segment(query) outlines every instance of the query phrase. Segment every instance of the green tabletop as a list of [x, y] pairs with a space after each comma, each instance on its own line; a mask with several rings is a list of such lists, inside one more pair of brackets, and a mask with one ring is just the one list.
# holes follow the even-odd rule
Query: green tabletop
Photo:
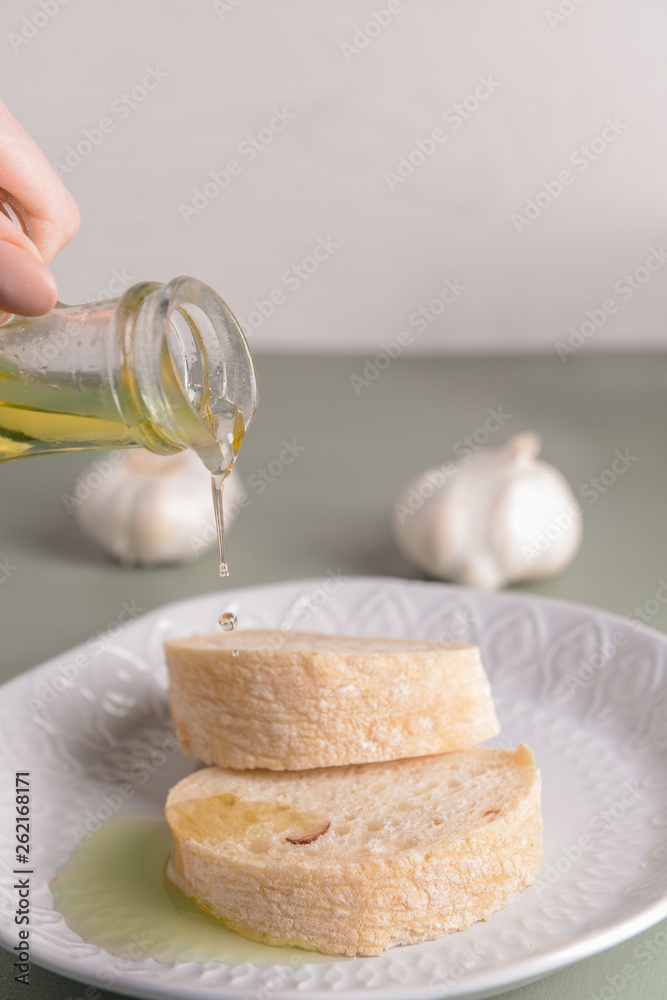
[[[563, 362], [555, 356], [398, 359], [366, 385], [350, 378], [364, 375], [364, 358], [259, 357], [260, 410], [241, 452], [240, 466], [251, 500], [231, 532], [228, 553], [233, 586], [325, 575], [329, 570], [358, 575], [420, 576], [397, 552], [389, 528], [391, 507], [401, 486], [416, 472], [455, 457], [454, 446], [483, 425], [489, 410], [503, 411], [503, 425], [488, 442], [497, 445], [523, 430], [535, 430], [544, 439], [543, 457], [564, 471], [583, 507], [584, 542], [575, 562], [558, 577], [517, 589], [582, 602], [625, 615], [642, 613], [653, 628], [667, 631], [667, 606], [656, 599], [667, 576], [667, 529], [664, 509], [667, 492], [667, 355], [575, 356]], [[128, 569], [115, 564], [82, 537], [63, 500], [79, 470], [95, 456], [84, 453], [21, 460], [0, 465], [0, 680], [7, 679], [80, 642], [115, 620], [123, 600], [145, 609], [219, 588], [214, 553], [188, 565], [152, 570]], [[667, 995], [667, 922], [611, 950], [506, 995], [517, 1000], [664, 1000]], [[0, 995], [8, 1000], [33, 996], [43, 1000], [84, 1000], [85, 987], [33, 966], [29, 987], [14, 983], [10, 954], [0, 951]], [[304, 450], [262, 493], [256, 474], [278, 455], [286, 440]], [[608, 486], [609, 470], [618, 449], [633, 459]], [[114, 994], [99, 990], [93, 1000], [109, 1000]]]

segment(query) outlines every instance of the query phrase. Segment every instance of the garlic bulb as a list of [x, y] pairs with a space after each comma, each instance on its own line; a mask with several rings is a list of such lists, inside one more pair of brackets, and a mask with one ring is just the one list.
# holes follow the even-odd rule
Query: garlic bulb
[[562, 569], [571, 561], [579, 547], [582, 533], [581, 508], [564, 477], [556, 468], [537, 458], [542, 444], [537, 434], [528, 432], [515, 437], [499, 449], [482, 449], [458, 463], [449, 462], [440, 467], [428, 470], [408, 485], [394, 506], [393, 527], [398, 545], [407, 557], [432, 576], [486, 589], [498, 588], [508, 583], [551, 575]]
[[[185, 450], [174, 455], [160, 456], [142, 449], [117, 451], [93, 462], [78, 476], [70, 503], [82, 531], [121, 562], [149, 566], [191, 560], [212, 547], [217, 539], [211, 489], [211, 475], [194, 452]], [[241, 491], [233, 471], [225, 484], [223, 496], [226, 527], [232, 521], [238, 507], [235, 501]]]

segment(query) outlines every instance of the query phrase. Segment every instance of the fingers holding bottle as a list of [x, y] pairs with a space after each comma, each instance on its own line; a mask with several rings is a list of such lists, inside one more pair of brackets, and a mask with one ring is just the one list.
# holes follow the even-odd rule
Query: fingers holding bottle
[[0, 310], [28, 316], [41, 315], [54, 307], [57, 297], [56, 283], [47, 265], [78, 231], [80, 217], [76, 203], [35, 142], [0, 101], [0, 190], [0, 222]]

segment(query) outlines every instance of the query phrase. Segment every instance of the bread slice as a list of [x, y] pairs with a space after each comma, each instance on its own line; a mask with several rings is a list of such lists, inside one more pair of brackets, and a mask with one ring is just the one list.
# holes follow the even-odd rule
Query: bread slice
[[431, 757], [294, 772], [236, 771], [214, 767], [195, 772], [170, 790], [165, 811], [175, 846], [168, 874], [187, 896], [242, 935], [271, 944], [288, 944], [340, 955], [378, 955], [393, 945], [417, 943], [468, 927], [506, 905], [517, 892], [534, 881], [541, 859], [540, 777], [531, 749], [521, 745], [516, 752], [492, 748], [478, 748]]
[[477, 647], [423, 640], [389, 640], [275, 631], [240, 630], [169, 641], [165, 644], [170, 680], [169, 705], [183, 749], [208, 764], [237, 768], [300, 769], [387, 760], [440, 753], [472, 746], [499, 733], [490, 688]]

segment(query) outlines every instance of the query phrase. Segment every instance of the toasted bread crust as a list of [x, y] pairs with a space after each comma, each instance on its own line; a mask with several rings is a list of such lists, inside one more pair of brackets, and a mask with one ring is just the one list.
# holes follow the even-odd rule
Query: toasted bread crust
[[171, 711], [184, 751], [209, 764], [241, 769], [297, 770], [436, 754], [472, 746], [497, 734], [499, 730], [488, 681], [476, 647], [438, 642], [377, 640], [264, 631], [244, 630], [230, 634], [218, 634], [165, 643], [170, 682], [168, 695]]

